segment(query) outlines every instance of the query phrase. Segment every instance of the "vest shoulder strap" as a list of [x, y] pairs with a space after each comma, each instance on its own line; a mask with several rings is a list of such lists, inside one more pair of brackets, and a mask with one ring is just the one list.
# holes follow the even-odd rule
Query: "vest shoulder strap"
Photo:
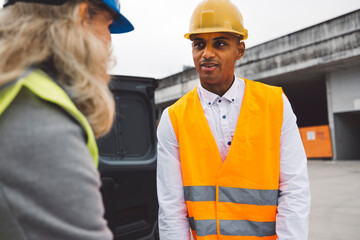
[[174, 130], [175, 133], [178, 139], [178, 121], [180, 121], [179, 117], [180, 118], [183, 117], [185, 109], [184, 106], [186, 106], [189, 104], [193, 104], [196, 97], [198, 97], [197, 92], [197, 87], [196, 87], [182, 97], [172, 105], [170, 106], [168, 110], [170, 119], [172, 123]]
[[86, 118], [76, 107], [72, 101], [63, 89], [56, 84], [47, 74], [40, 70], [32, 70], [19, 79], [13, 84], [10, 84], [0, 91], [0, 115], [2, 114], [15, 98], [23, 87], [25, 87], [40, 98], [44, 100], [55, 104], [61, 107], [77, 120], [87, 133], [87, 146], [94, 161], [96, 168], [98, 165], [98, 150], [93, 131], [89, 123]]

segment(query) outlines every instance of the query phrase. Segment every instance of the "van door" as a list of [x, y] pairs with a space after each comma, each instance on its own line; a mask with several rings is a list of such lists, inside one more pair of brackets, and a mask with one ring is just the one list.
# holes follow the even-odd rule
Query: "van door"
[[101, 191], [105, 207], [105, 217], [114, 235], [114, 239], [129, 240], [138, 239], [149, 240], [158, 239], [157, 232], [157, 218], [158, 206], [156, 190], [156, 128], [155, 115], [154, 92], [157, 85], [157, 80], [150, 78], [144, 78], [121, 76], [113, 76], [113, 80], [110, 84], [116, 103], [116, 115], [111, 131], [105, 136], [98, 140], [99, 151], [100, 155], [99, 162], [99, 170], [101, 175], [102, 185]]

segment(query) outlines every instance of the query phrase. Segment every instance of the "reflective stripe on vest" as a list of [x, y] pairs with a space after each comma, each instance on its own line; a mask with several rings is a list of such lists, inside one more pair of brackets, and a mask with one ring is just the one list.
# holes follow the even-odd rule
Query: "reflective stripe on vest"
[[184, 189], [184, 196], [187, 206], [190, 225], [195, 239], [244, 239], [248, 240], [257, 239], [276, 239], [275, 226], [279, 188], [280, 156], [280, 140], [283, 112], [283, 102], [281, 89], [245, 79], [245, 91], [240, 113], [232, 143], [225, 162], [222, 162], [219, 152], [203, 111], [196, 89], [190, 92], [169, 108], [169, 115], [178, 141]]
[[69, 113], [73, 117], [78, 121], [85, 131], [87, 135], [87, 146], [94, 161], [96, 168], [98, 165], [98, 150], [93, 131], [89, 123], [85, 117], [76, 107], [69, 97], [62, 88], [57, 85], [50, 77], [40, 70], [30, 70], [23, 76], [17, 80], [13, 84], [9, 84], [0, 89], [0, 115], [2, 114], [15, 98], [23, 87], [25, 87], [31, 91], [35, 95], [44, 100], [55, 104], [59, 106]]
[[[275, 229], [275, 222], [257, 222], [245, 220], [220, 220], [220, 234], [230, 236], [246, 236], [261, 237], [272, 236], [276, 234]], [[194, 218], [189, 218], [190, 226], [192, 230], [196, 230], [196, 235], [198, 236], [217, 235], [217, 225], [216, 220], [194, 220]]]
[[[267, 190], [249, 189], [239, 188], [219, 187], [219, 202], [229, 202], [245, 204], [260, 205], [271, 205], [276, 206], [278, 199], [278, 190]], [[216, 201], [216, 186], [184, 186], [184, 196], [186, 201]]]

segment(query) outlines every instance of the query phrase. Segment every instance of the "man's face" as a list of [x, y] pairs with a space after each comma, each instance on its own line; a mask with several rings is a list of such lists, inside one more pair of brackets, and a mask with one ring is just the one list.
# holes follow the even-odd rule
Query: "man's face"
[[[239, 38], [231, 34], [219, 32], [220, 33], [204, 33], [193, 36], [192, 50], [194, 63], [199, 75], [202, 86], [206, 89], [219, 95], [224, 94], [232, 85], [236, 60], [240, 59], [244, 54], [245, 50], [245, 46], [243, 42], [240, 43]], [[215, 89], [222, 89], [222, 91], [217, 90]]]

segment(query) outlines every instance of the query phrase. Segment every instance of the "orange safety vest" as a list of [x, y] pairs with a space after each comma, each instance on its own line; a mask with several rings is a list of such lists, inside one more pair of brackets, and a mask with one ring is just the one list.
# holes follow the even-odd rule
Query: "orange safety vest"
[[222, 161], [216, 143], [206, 119], [198, 96], [196, 88], [187, 94], [169, 108], [169, 115], [178, 141], [184, 189], [184, 195], [187, 207], [191, 230], [195, 239], [204, 240], [213, 240], [217, 239], [226, 240], [240, 239], [253, 240], [257, 239], [272, 240], [276, 239], [275, 226], [279, 188], [280, 148], [280, 138], [283, 116], [283, 101], [281, 88], [267, 85], [245, 79], [245, 91], [242, 105], [231, 147], [224, 163]]

